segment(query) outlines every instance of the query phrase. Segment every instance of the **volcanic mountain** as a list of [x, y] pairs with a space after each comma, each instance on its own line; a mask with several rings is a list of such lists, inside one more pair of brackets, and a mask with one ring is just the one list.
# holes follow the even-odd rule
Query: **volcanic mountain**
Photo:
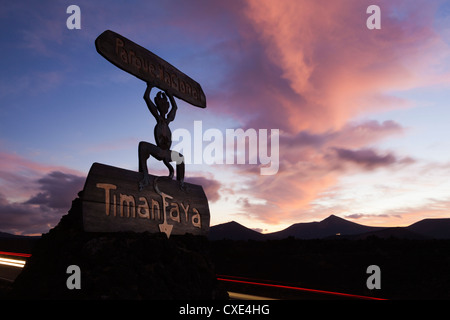
[[443, 218], [441, 219], [424, 219], [413, 224], [405, 228], [411, 231], [433, 238], [438, 239], [450, 239], [450, 218]]
[[302, 239], [315, 239], [328, 237], [336, 235], [351, 235], [384, 229], [381, 227], [374, 227], [366, 226], [348, 221], [334, 215], [330, 215], [329, 217], [319, 222], [297, 223], [281, 231], [272, 233], [265, 235], [270, 239], [282, 239], [290, 236]]
[[224, 239], [237, 240], [265, 240], [265, 235], [256, 231], [249, 229], [234, 221], [229, 222], [221, 224], [214, 226], [210, 228], [209, 236], [208, 236], [210, 240], [220, 240]]
[[313, 239], [334, 238], [339, 237], [351, 239], [363, 239], [373, 235], [381, 238], [398, 237], [396, 238], [418, 239], [425, 239], [429, 238], [442, 239], [450, 239], [450, 218], [444, 219], [425, 219], [415, 223], [407, 227], [379, 227], [367, 226], [345, 220], [334, 215], [331, 215], [323, 220], [318, 222], [296, 223], [285, 229], [277, 232], [265, 234], [260, 233], [245, 227], [234, 221], [211, 227], [209, 233], [210, 240], [230, 239], [231, 240], [259, 240], [282, 239], [289, 237], [301, 239]]

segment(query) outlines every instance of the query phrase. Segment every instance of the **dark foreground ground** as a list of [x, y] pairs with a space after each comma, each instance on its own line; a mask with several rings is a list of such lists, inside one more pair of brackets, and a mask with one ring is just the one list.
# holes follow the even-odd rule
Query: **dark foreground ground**
[[[405, 300], [414, 299], [450, 299], [450, 240], [408, 240], [392, 238], [386, 239], [373, 237], [363, 240], [328, 239], [324, 240], [302, 240], [290, 238], [282, 240], [254, 241], [235, 241], [229, 240], [211, 241], [209, 249], [217, 274], [236, 276], [254, 279], [270, 280], [278, 284], [376, 297]], [[223, 283], [227, 290], [247, 293], [262, 296], [273, 296], [284, 299], [293, 299], [302, 298], [302, 293], [296, 293], [291, 290], [275, 289], [241, 284]], [[366, 283], [369, 275], [366, 268], [371, 265], [378, 265], [381, 270], [381, 289], [368, 290]], [[30, 252], [30, 243], [20, 243], [10, 242], [9, 247], [1, 248], [3, 251]], [[11, 283], [0, 281], [0, 298], [7, 298]], [[305, 295], [306, 299], [318, 299], [329, 298], [322, 295]]]
[[[385, 239], [372, 237], [364, 240], [302, 240], [290, 238], [284, 240], [254, 241], [238, 241], [224, 240], [212, 242], [212, 253], [217, 272], [221, 274], [268, 280], [287, 285], [392, 299], [450, 299], [450, 240], [406, 240], [393, 238]], [[368, 290], [366, 282], [371, 275], [366, 272], [369, 265], [378, 265], [381, 271], [381, 289]], [[281, 294], [283, 298], [294, 298], [292, 291], [284, 290]], [[252, 287], [256, 294], [271, 294], [265, 289]]]

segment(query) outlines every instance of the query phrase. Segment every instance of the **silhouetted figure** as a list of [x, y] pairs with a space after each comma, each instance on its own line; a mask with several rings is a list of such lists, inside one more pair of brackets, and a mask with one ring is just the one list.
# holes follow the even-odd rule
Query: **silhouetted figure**
[[[144, 177], [139, 184], [140, 191], [149, 184], [149, 178], [147, 164], [147, 160], [150, 155], [164, 163], [169, 170], [169, 175], [167, 178], [172, 179], [174, 175], [174, 170], [170, 162], [175, 160], [176, 164], [176, 177], [182, 188], [184, 185], [184, 178], [185, 168], [183, 155], [175, 151], [170, 150], [172, 142], [172, 137], [169, 125], [174, 119], [176, 114], [177, 108], [176, 102], [171, 94], [167, 92], [167, 94], [161, 91], [158, 92], [154, 99], [154, 104], [150, 98], [150, 92], [153, 87], [152, 83], [147, 83], [147, 88], [144, 94], [144, 99], [150, 111], [155, 118], [157, 123], [154, 129], [154, 134], [156, 145], [143, 141], [139, 143], [138, 157], [139, 159], [139, 172], [143, 173]], [[168, 97], [172, 107], [168, 115], [169, 105]]]

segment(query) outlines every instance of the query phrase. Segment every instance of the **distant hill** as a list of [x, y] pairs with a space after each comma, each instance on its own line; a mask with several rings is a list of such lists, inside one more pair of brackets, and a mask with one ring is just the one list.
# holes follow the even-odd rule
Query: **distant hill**
[[403, 227], [392, 227], [388, 228], [381, 228], [383, 229], [368, 232], [359, 234], [347, 235], [334, 236], [329, 238], [342, 238], [354, 240], [361, 240], [366, 239], [369, 237], [374, 236], [379, 238], [386, 239], [393, 237], [394, 238], [414, 240], [418, 240], [431, 239], [428, 236], [414, 232]]
[[415, 223], [405, 228], [411, 231], [433, 238], [438, 239], [450, 239], [450, 218], [444, 219], [425, 219]]
[[381, 238], [388, 238], [393, 237], [407, 239], [450, 239], [450, 218], [446, 219], [425, 219], [415, 223], [407, 227], [379, 227], [367, 226], [355, 223], [333, 215], [319, 222], [297, 223], [283, 230], [273, 233], [263, 234], [245, 227], [234, 221], [210, 227], [209, 236], [210, 240], [230, 239], [231, 240], [259, 240], [282, 239], [290, 237], [301, 239], [314, 239], [335, 238], [358, 239], [364, 239], [370, 236], [375, 236]]
[[36, 239], [40, 237], [41, 236], [27, 236], [19, 235], [9, 234], [11, 233], [0, 232], [0, 238], [7, 239]]
[[209, 236], [208, 236], [210, 240], [220, 240], [224, 239], [237, 240], [264, 240], [265, 235], [258, 232], [245, 227], [234, 221], [229, 222], [221, 224], [211, 227], [209, 232]]
[[351, 222], [331, 214], [329, 217], [319, 222], [299, 223], [293, 225], [281, 231], [272, 233], [265, 235], [270, 239], [283, 239], [291, 236], [296, 238], [305, 239], [315, 239], [328, 237], [336, 235], [336, 234], [345, 235], [361, 234], [362, 233], [384, 229], [385, 228], [366, 226]]
[[14, 252], [29, 253], [32, 249], [37, 240], [41, 237], [39, 236], [25, 236], [10, 234], [11, 233], [0, 232], [0, 251], [9, 251]]

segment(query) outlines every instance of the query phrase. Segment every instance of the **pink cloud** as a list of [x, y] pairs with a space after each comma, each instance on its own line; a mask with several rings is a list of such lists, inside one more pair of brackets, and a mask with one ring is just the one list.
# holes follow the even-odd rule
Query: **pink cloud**
[[221, 186], [220, 182], [214, 179], [201, 176], [191, 176], [186, 178], [186, 182], [194, 184], [201, 185], [203, 188], [206, 196], [209, 202], [213, 202], [217, 201], [220, 197], [219, 192], [219, 190]]
[[312, 133], [306, 130], [301, 131], [294, 135], [284, 134], [280, 139], [283, 149], [283, 159], [290, 159], [291, 150], [309, 147], [318, 150], [329, 148], [359, 148], [379, 142], [389, 137], [397, 135], [403, 135], [405, 130], [401, 125], [393, 121], [385, 121], [381, 123], [377, 121], [367, 121], [356, 123], [349, 122], [339, 130], [330, 130], [321, 134]]
[[[315, 201], [321, 199], [323, 193], [332, 188], [339, 182], [339, 178], [346, 175], [375, 170], [398, 170], [416, 162], [411, 157], [399, 155], [392, 151], [379, 150], [368, 146], [395, 134], [402, 134], [404, 130], [399, 124], [391, 121], [382, 122], [368, 121], [369, 122], [347, 124], [340, 130], [327, 132], [323, 134], [312, 134], [307, 131], [303, 131], [295, 135], [285, 135], [280, 138], [280, 167], [278, 173], [272, 176], [260, 176], [258, 167], [249, 165], [242, 167], [236, 167], [247, 182], [242, 190], [235, 191], [242, 194], [244, 199], [249, 198], [264, 199], [265, 204], [253, 204], [249, 201], [241, 201], [242, 210], [241, 214], [251, 216], [267, 223], [277, 224], [283, 221], [296, 221], [307, 218], [312, 218], [318, 213], [313, 210]], [[326, 212], [320, 214], [330, 214]]]
[[450, 199], [446, 198], [442, 199], [429, 199], [425, 204], [417, 206], [405, 206], [388, 210], [382, 214], [363, 214], [365, 213], [354, 214], [343, 216], [347, 219], [355, 220], [355, 222], [367, 225], [380, 226], [386, 226], [386, 220], [393, 220], [388, 224], [391, 226], [407, 226], [424, 219], [449, 218]]
[[[307, 130], [317, 133], [339, 129], [356, 116], [372, 112], [408, 107], [410, 102], [391, 95], [390, 91], [408, 89], [427, 84], [431, 77], [423, 78], [424, 74], [432, 70], [437, 72], [432, 76], [437, 80], [441, 74], [431, 67], [438, 51], [442, 52], [438, 35], [431, 27], [435, 6], [424, 3], [409, 7], [407, 3], [396, 1], [382, 3], [383, 25], [381, 30], [372, 31], [367, 29], [365, 24], [368, 16], [365, 11], [369, 3], [362, 1], [335, 2], [324, 5], [319, 2], [303, 1], [288, 2], [258, 1], [248, 0], [243, 8], [247, 24], [241, 22], [241, 36], [245, 44], [235, 42], [226, 53], [232, 50], [241, 52], [238, 57], [222, 52], [223, 56], [231, 63], [220, 100], [232, 114], [246, 122], [249, 127], [276, 127], [291, 133]], [[401, 12], [406, 10], [408, 17], [400, 19], [390, 14], [397, 6]], [[246, 118], [241, 118], [244, 106]]]
[[433, 29], [433, 20], [437, 5], [426, 2], [411, 4], [404, 1], [383, 1], [379, 4], [382, 10], [382, 30], [370, 30], [366, 29], [366, 8], [372, 3], [357, 0], [328, 2], [314, 1], [291, 1], [249, 0], [245, 2], [241, 35], [246, 45], [235, 45], [231, 50], [240, 50], [241, 55], [222, 54], [231, 63], [221, 91], [216, 92], [213, 101], [223, 107], [224, 112], [231, 114], [247, 128], [280, 128], [280, 170], [276, 176], [260, 177], [257, 170], [247, 168], [240, 170], [252, 178], [247, 196], [267, 200], [267, 205], [256, 205], [249, 201], [242, 201], [242, 212], [272, 223], [278, 223], [283, 220], [306, 215], [314, 202], [322, 197], [322, 193], [336, 185], [341, 177], [350, 173], [380, 169], [400, 169], [414, 162], [413, 158], [388, 150], [381, 150], [375, 146], [379, 141], [407, 133], [407, 129], [400, 124], [389, 120], [382, 122], [375, 121], [355, 122], [356, 117], [384, 111], [411, 107], [411, 102], [393, 95], [392, 92], [448, 82], [445, 72], [438, 68], [450, 54], [448, 47], [443, 45], [439, 35]]

